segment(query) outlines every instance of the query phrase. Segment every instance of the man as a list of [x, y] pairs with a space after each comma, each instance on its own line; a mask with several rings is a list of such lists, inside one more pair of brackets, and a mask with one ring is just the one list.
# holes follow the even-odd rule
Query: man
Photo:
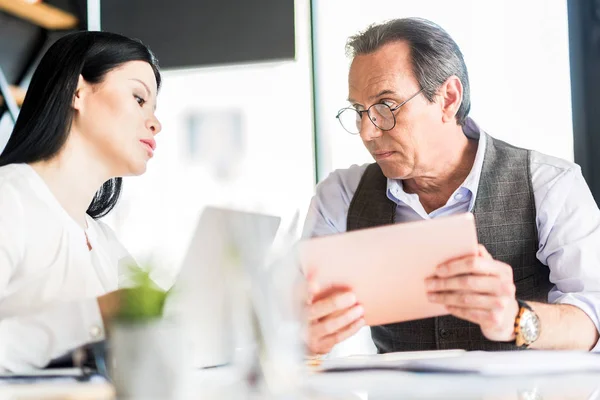
[[[433, 218], [467, 212], [474, 213], [480, 245], [479, 254], [448, 262], [438, 267], [435, 277], [426, 282], [430, 301], [445, 305], [450, 316], [372, 327], [372, 336], [379, 352], [460, 348], [471, 350], [507, 350], [527, 347], [537, 349], [598, 349], [600, 310], [600, 213], [577, 165], [536, 152], [517, 148], [488, 136], [468, 116], [470, 105], [467, 69], [458, 46], [444, 30], [429, 21], [408, 18], [370, 27], [364, 32], [350, 38], [346, 47], [353, 58], [349, 73], [349, 107], [341, 110], [337, 116], [345, 129], [359, 136], [377, 163], [335, 171], [319, 185], [309, 211], [305, 229], [305, 236], [317, 236], [382, 225]], [[319, 288], [313, 281], [309, 309], [309, 349], [314, 355], [328, 353], [334, 345], [356, 333], [364, 324], [362, 310], [353, 293], [343, 288]], [[389, 256], [403, 262], [400, 242], [398, 248], [389, 250]], [[403, 276], [389, 276], [400, 281]]]

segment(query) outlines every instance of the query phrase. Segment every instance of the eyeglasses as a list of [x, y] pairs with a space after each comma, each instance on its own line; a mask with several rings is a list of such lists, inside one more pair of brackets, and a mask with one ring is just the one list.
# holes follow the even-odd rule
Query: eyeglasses
[[394, 112], [423, 91], [423, 89], [421, 89], [399, 105], [397, 105], [392, 108], [384, 103], [378, 103], [371, 105], [368, 109], [359, 111], [352, 107], [349, 107], [341, 109], [336, 116], [343, 128], [351, 134], [355, 135], [360, 133], [361, 123], [363, 113], [367, 113], [370, 120], [377, 128], [383, 131], [388, 131], [394, 128], [396, 124]]

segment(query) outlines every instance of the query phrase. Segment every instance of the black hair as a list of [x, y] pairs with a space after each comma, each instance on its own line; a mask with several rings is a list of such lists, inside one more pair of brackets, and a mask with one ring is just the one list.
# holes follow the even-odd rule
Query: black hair
[[[158, 63], [150, 49], [140, 42], [114, 33], [83, 31], [65, 35], [54, 43], [43, 56], [32, 77], [23, 104], [11, 135], [0, 157], [0, 166], [16, 163], [30, 163], [49, 160], [56, 156], [67, 141], [73, 118], [72, 106], [80, 75], [88, 82], [93, 84], [100, 83], [108, 72], [130, 61], [145, 61], [152, 67], [156, 79], [157, 87], [160, 87], [161, 79]], [[104, 216], [114, 208], [121, 193], [122, 185], [122, 178], [118, 177], [107, 180], [96, 193], [86, 213], [96, 219]]]

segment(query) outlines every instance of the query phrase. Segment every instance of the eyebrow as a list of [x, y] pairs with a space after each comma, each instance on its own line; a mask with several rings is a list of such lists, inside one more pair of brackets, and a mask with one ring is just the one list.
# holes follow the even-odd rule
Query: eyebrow
[[[394, 95], [397, 93], [392, 90], [388, 89], [386, 89], [381, 91], [375, 95], [369, 97], [369, 99], [373, 99], [378, 98], [385, 95], [394, 94]], [[348, 102], [352, 103], [356, 103], [356, 101], [349, 97], [347, 100]]]
[[[152, 93], [146, 83], [139, 79], [135, 78], [131, 78], [130, 80], [136, 81], [142, 84], [146, 90], [149, 97], [150, 95], [151, 97], [151, 93]], [[154, 108], [155, 111], [157, 106], [155, 102], [153, 109]]]
[[148, 95], [152, 94], [149, 88], [146, 83], [139, 79], [135, 78], [131, 78], [130, 80], [136, 81], [140, 83], [144, 86], [146, 90]]
[[374, 99], [382, 96], [391, 94], [395, 94], [397, 93], [392, 90], [386, 89], [381, 91], [377, 94], [373, 96], [370, 97], [370, 99]]

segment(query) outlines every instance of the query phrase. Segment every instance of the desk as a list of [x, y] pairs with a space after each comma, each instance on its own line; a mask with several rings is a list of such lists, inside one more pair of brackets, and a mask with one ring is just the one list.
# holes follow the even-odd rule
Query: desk
[[[371, 371], [367, 372], [355, 372], [312, 374], [308, 376], [304, 389], [298, 393], [298, 400], [368, 400], [425, 399], [523, 400], [556, 400], [560, 399], [579, 400], [600, 400], [600, 374], [575, 374], [567, 375], [490, 378], [472, 375], [436, 374], [383, 371]], [[11, 386], [0, 386], [0, 399], [23, 400], [39, 399], [58, 400], [114, 400], [114, 393], [110, 385], [98, 383], [76, 384], [21, 385]], [[260, 396], [248, 394], [246, 390], [232, 378], [230, 371], [225, 368], [197, 372], [193, 379], [190, 399], [225, 399], [230, 400], [261, 399]]]
[[356, 393], [354, 399], [382, 400], [406, 398], [433, 399], [537, 400], [558, 399], [600, 399], [600, 374], [579, 374], [563, 376], [537, 376], [502, 378], [497, 377], [493, 378], [470, 375], [436, 374], [379, 371], [337, 374], [312, 376], [309, 385], [320, 391], [334, 395], [343, 395], [343, 391]]

